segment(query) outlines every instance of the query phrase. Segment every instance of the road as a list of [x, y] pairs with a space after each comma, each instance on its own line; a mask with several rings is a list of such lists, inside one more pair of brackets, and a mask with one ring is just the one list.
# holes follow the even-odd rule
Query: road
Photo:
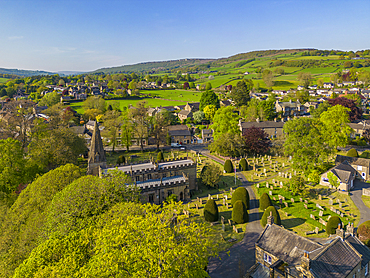
[[356, 179], [354, 182], [354, 187], [351, 191], [350, 196], [352, 200], [356, 206], [360, 211], [361, 215], [359, 225], [366, 221], [370, 220], [370, 210], [363, 202], [361, 198], [362, 194], [362, 189], [365, 188], [370, 188], [370, 184], [361, 181]]

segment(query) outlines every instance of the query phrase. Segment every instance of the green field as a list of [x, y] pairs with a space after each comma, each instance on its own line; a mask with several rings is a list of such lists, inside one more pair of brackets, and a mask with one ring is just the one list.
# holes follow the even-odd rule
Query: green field
[[[198, 102], [200, 101], [201, 93], [203, 93], [195, 90], [141, 90], [140, 93], [147, 95], [151, 97], [158, 97], [167, 100], [175, 100], [181, 102]], [[161, 105], [164, 106], [168, 106], [166, 105]], [[174, 104], [172, 105], [176, 105], [178, 104]]]
[[5, 78], [1, 78], [0, 76], [0, 83], [5, 83], [10, 79]]

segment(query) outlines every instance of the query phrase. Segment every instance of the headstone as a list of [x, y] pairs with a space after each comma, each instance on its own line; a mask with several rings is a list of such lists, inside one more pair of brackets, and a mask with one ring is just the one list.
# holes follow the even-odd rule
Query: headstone
[[284, 202], [285, 207], [288, 207], [288, 203], [286, 202]]
[[273, 198], [274, 201], [276, 201], [275, 195]]
[[340, 202], [340, 200], [338, 198], [337, 201], [338, 205]]
[[197, 196], [197, 201], [200, 202], [200, 198], [198, 197]]
[[225, 207], [226, 203], [226, 200], [224, 198], [223, 200], [223, 204]]
[[292, 178], [292, 174], [290, 172], [289, 177], [291, 180]]
[[225, 196], [226, 202], [228, 200], [228, 196], [226, 194]]
[[234, 226], [233, 225], [234, 232], [237, 233], [238, 233], [238, 229]]
[[343, 219], [344, 215], [343, 212], [342, 214], [341, 212], [340, 215]]
[[280, 185], [283, 186], [283, 182], [281, 180]]
[[331, 199], [329, 199], [329, 205], [333, 205], [333, 200]]
[[285, 163], [282, 163], [282, 167], [284, 168], [285, 167]]
[[317, 226], [315, 229], [315, 233], [318, 234], [319, 232], [319, 228]]
[[278, 173], [279, 177], [281, 177], [281, 172]]
[[211, 199], [211, 195], [209, 193], [208, 195], [208, 200], [210, 200]]
[[225, 225], [226, 224], [222, 223], [222, 229], [224, 233], [225, 231]]
[[228, 219], [228, 222], [231, 227], [233, 224], [231, 219]]
[[307, 205], [305, 203], [304, 205], [305, 209], [307, 209]]
[[273, 190], [275, 188], [272, 186], [270, 186], [270, 189]]
[[229, 206], [227, 202], [226, 204], [226, 208], [229, 209]]
[[292, 198], [291, 197], [291, 202], [294, 203], [294, 199]]
[[225, 221], [224, 220], [224, 216], [221, 216], [221, 222], [223, 225]]
[[219, 199], [219, 195], [217, 193], [217, 201]]
[[302, 202], [304, 200], [301, 198], [299, 198], [300, 202]]
[[272, 180], [273, 184], [275, 184], [275, 179]]
[[257, 187], [258, 189], [260, 186], [258, 182]]
[[320, 193], [318, 197], [319, 197], [319, 200], [322, 200], [322, 195]]
[[339, 208], [342, 208], [342, 203], [339, 203]]
[[[264, 167], [264, 173], [266, 173], [266, 169]], [[264, 165], [263, 164], [263, 166], [264, 166]]]
[[272, 195], [273, 194], [272, 191], [269, 191], [269, 195]]
[[269, 183], [267, 181], [266, 183], [266, 188], [268, 188], [269, 187]]
[[323, 211], [321, 209], [319, 212], [319, 216], [322, 217], [323, 215]]
[[199, 209], [198, 204], [195, 205], [197, 210]]
[[283, 185], [280, 185], [281, 190], [283, 187]]
[[303, 201], [307, 204], [308, 204], [308, 201], [306, 200]]
[[330, 214], [327, 220], [328, 222], [329, 220], [331, 217], [331, 216]]

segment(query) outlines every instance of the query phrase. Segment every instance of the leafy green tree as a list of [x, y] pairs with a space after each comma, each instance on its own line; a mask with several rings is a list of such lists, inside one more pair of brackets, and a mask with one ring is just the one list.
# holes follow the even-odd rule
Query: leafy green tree
[[359, 226], [357, 230], [357, 234], [359, 239], [367, 246], [369, 247], [370, 245], [370, 220], [369, 220], [359, 225]]
[[240, 134], [235, 134], [227, 132], [227, 133], [222, 134], [208, 146], [208, 149], [212, 152], [218, 153], [219, 154], [223, 156], [238, 157], [242, 155], [244, 155], [244, 142]]
[[171, 196], [166, 197], [166, 202], [169, 203], [177, 202], [177, 195], [173, 194], [169, 195]]
[[119, 131], [121, 127], [122, 123], [121, 113], [115, 110], [108, 110], [104, 115], [102, 118], [105, 127], [102, 133], [105, 137], [109, 139], [112, 146], [112, 151], [114, 152], [115, 147], [117, 143], [117, 139]]
[[133, 132], [135, 138], [138, 142], [139, 146], [140, 144], [141, 151], [143, 151], [144, 145], [144, 140], [148, 137], [150, 120], [147, 114], [146, 102], [145, 101], [141, 101], [137, 103], [135, 108], [129, 110], [129, 116], [132, 124]]
[[217, 110], [216, 106], [214, 105], [208, 105], [204, 107], [203, 111], [205, 115], [205, 118], [210, 121], [212, 121], [213, 118]]
[[222, 175], [222, 172], [219, 166], [213, 163], [212, 163], [203, 167], [200, 177], [201, 181], [206, 185], [210, 187], [217, 187], [218, 189], [218, 183]]
[[238, 187], [234, 192], [232, 195], [231, 201], [231, 205], [235, 206], [234, 205], [238, 200], [242, 201], [245, 206], [246, 209], [249, 209], [249, 203], [250, 199], [248, 191], [243, 187]]
[[349, 121], [349, 117], [348, 112], [351, 110], [341, 105], [335, 105], [335, 106], [328, 108], [328, 110], [324, 112], [320, 115], [320, 120], [324, 125], [323, 132], [326, 137], [325, 141], [330, 146], [334, 148], [346, 146], [349, 136], [353, 130], [348, 126]]
[[159, 162], [165, 161], [164, 160], [164, 156], [162, 151], [160, 151], [159, 153], [158, 151], [157, 160]]
[[56, 92], [52, 92], [43, 96], [38, 104], [40, 105], [38, 106], [46, 106], [50, 107], [60, 102], [61, 95]]
[[272, 206], [272, 204], [271, 200], [269, 196], [265, 191], [261, 196], [259, 202], [259, 206], [260, 210], [264, 211], [270, 206]]
[[356, 149], [353, 148], [351, 149], [347, 152], [346, 156], [353, 157], [358, 157], [358, 153]]
[[310, 72], [299, 72], [297, 78], [300, 82], [302, 86], [303, 86], [307, 89], [309, 85], [310, 85], [312, 80], [312, 76]]
[[247, 171], [248, 169], [248, 163], [246, 159], [244, 158], [242, 158], [239, 163], [240, 167], [242, 171]]
[[18, 186], [28, 181], [25, 178], [25, 173], [26, 159], [24, 159], [24, 153], [20, 142], [11, 138], [4, 140], [0, 140], [0, 154], [1, 152], [0, 161], [0, 191], [7, 194], [14, 193]]
[[[247, 82], [242, 81], [238, 81], [236, 85], [232, 88], [231, 93], [230, 95], [235, 104], [235, 106], [239, 107], [245, 105], [247, 105], [250, 99], [250, 95], [249, 91], [251, 90], [246, 83]], [[252, 87], [253, 89], [253, 84]]]
[[206, 91], [208, 91], [212, 89], [212, 86], [210, 82], [207, 82], [206, 87], [206, 89], [205, 87]]
[[322, 133], [323, 126], [322, 122], [317, 119], [309, 118], [297, 118], [285, 123], [283, 129], [286, 136], [286, 140], [284, 144], [284, 151], [287, 156], [292, 156], [293, 168], [298, 170], [302, 170], [305, 174], [309, 174], [314, 168], [322, 167], [328, 156], [332, 152], [332, 148], [326, 144], [324, 135]]
[[46, 223], [45, 213], [56, 193], [60, 191], [73, 181], [81, 176], [81, 169], [75, 165], [67, 164], [49, 172], [39, 177], [25, 188], [21, 193], [9, 211], [5, 219], [0, 224], [0, 277], [11, 277], [15, 268], [27, 258], [31, 252], [38, 244], [43, 233], [43, 228]]
[[200, 110], [203, 110], [208, 105], [213, 105], [217, 108], [220, 108], [220, 105], [219, 100], [216, 94], [212, 91], [206, 91], [202, 93], [200, 101]]
[[281, 220], [280, 216], [278, 212], [274, 206], [271, 206], [267, 207], [263, 214], [263, 215], [261, 219], [261, 223], [262, 227], [265, 227], [267, 223], [267, 217], [270, 216], [270, 212], [272, 212], [272, 216], [274, 217], [274, 223], [278, 225], [281, 225]]
[[326, 232], [328, 235], [335, 234], [338, 227], [338, 225], [342, 226], [342, 222], [340, 218], [337, 216], [331, 216], [327, 223], [326, 228]]
[[232, 173], [234, 168], [233, 169], [233, 165], [230, 159], [229, 159], [225, 161], [224, 165], [224, 169], [226, 172], [227, 173]]
[[293, 195], [297, 195], [302, 194], [302, 193], [305, 189], [304, 180], [302, 177], [298, 176], [293, 176], [291, 180], [290, 178], [289, 184], [289, 188], [290, 192], [292, 192]]
[[209, 199], [206, 204], [204, 208], [204, 216], [206, 221], [209, 222], [213, 222], [218, 221], [218, 216], [219, 216], [217, 204], [216, 204], [215, 200], [211, 199]]
[[92, 96], [90, 97], [88, 97], [83, 103], [83, 107], [85, 110], [92, 109], [96, 109], [102, 112], [101, 113], [101, 114], [104, 113], [106, 105], [106, 103], [104, 99], [100, 97]]
[[126, 110], [126, 112], [124, 112], [122, 117], [121, 134], [121, 144], [125, 146], [126, 146], [126, 150], [129, 151], [129, 147], [132, 145], [132, 141], [133, 135], [132, 136], [133, 130], [133, 123], [129, 117], [129, 115]]
[[208, 263], [208, 258], [215, 255], [216, 245], [211, 241], [210, 230], [205, 224], [198, 223], [182, 215], [174, 217], [173, 210], [181, 211], [181, 207], [177, 204], [166, 205], [160, 210], [158, 206], [147, 204], [127, 203], [123, 202], [116, 205], [101, 216], [98, 223], [80, 231], [71, 233], [64, 237], [53, 237], [39, 245], [16, 271], [15, 278], [41, 277], [45, 275], [51, 276], [53, 272], [64, 277], [98, 277], [105, 276], [124, 277], [128, 276], [139, 277], [207, 277], [205, 268]]
[[234, 112], [234, 108], [230, 106], [226, 107], [225, 107], [218, 109], [213, 118], [213, 124], [209, 127], [214, 130], [213, 135], [214, 139], [217, 139], [220, 135], [228, 132], [233, 134], [237, 134], [241, 132], [240, 131], [238, 125], [238, 119], [239, 119], [238, 115]]
[[193, 113], [193, 118], [195, 123], [201, 123], [205, 118], [205, 113], [202, 111], [198, 111]]
[[150, 118], [150, 133], [154, 139], [157, 147], [157, 151], [159, 148], [160, 144], [165, 144], [166, 136], [168, 133], [168, 127], [170, 123], [167, 117], [162, 113], [156, 113], [155, 115]]
[[240, 200], [238, 200], [234, 203], [232, 211], [232, 219], [235, 223], [240, 224], [242, 224], [248, 222], [248, 213], [244, 203]]
[[311, 115], [315, 118], [320, 118], [321, 114], [326, 111], [331, 107], [332, 107], [327, 101], [323, 101], [325, 102], [319, 104], [318, 108], [317, 108], [311, 112]]

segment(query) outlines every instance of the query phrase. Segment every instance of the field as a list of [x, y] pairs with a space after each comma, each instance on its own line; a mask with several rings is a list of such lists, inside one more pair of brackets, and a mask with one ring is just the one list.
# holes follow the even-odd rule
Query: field
[[9, 80], [6, 78], [1, 78], [0, 76], [0, 83], [5, 83]]

